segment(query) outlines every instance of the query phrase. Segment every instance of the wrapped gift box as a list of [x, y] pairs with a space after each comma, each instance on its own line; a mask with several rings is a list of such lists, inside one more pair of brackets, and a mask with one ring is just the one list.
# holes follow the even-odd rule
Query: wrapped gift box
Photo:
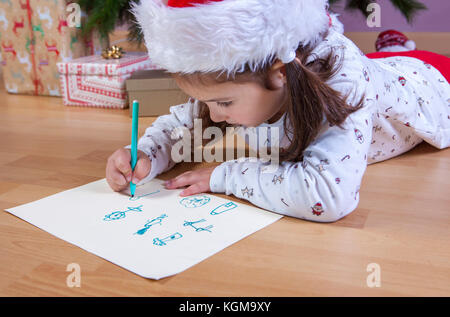
[[152, 64], [146, 52], [126, 52], [121, 59], [105, 59], [100, 55], [96, 55], [83, 57], [67, 62], [61, 62], [57, 64], [60, 77], [61, 89], [64, 105], [69, 106], [85, 106], [122, 109], [128, 107], [127, 94], [125, 87], [125, 81], [135, 72], [139, 70], [150, 69], [158, 69], [158, 67]]
[[[73, 1], [60, 0], [48, 1], [28, 0], [14, 1], [0, 1], [0, 30], [1, 34], [0, 45], [0, 58], [3, 70], [3, 77], [6, 89], [10, 93], [41, 95], [60, 96], [57, 62], [66, 61], [83, 56], [89, 55], [100, 54], [103, 48], [108, 47], [108, 39], [103, 39], [95, 32], [90, 38], [81, 38], [81, 28], [69, 26], [67, 19], [69, 12], [66, 11], [68, 4]], [[82, 15], [81, 23], [86, 17]]]
[[129, 114], [132, 116], [132, 109], [131, 104], [133, 100], [139, 100], [139, 116], [158, 116], [169, 113], [170, 106], [186, 103], [189, 99], [189, 96], [179, 89], [176, 83], [170, 74], [161, 69], [153, 69], [135, 72], [130, 78], [126, 80], [126, 88], [129, 96], [130, 108]]

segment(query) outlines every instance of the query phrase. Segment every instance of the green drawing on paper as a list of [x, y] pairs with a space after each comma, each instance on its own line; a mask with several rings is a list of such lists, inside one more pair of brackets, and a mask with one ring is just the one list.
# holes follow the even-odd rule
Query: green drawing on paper
[[220, 205], [214, 209], [209, 213], [212, 215], [217, 215], [223, 213], [227, 211], [235, 208], [239, 206], [233, 202], [229, 202]]
[[158, 193], [159, 192], [161, 191], [159, 190], [156, 191], [151, 193], [150, 193], [138, 196], [137, 195], [133, 197], [130, 197], [129, 200], [131, 201], [135, 201], [143, 197]]
[[135, 234], [137, 234], [141, 235], [145, 234], [148, 229], [150, 229], [150, 227], [157, 224], [161, 225], [162, 220], [167, 217], [169, 217], [165, 214], [162, 214], [162, 215], [151, 220], [148, 220], [147, 222], [142, 229], [138, 230]]
[[206, 227], [202, 228], [203, 227], [197, 227], [193, 225], [196, 224], [200, 222], [207, 221], [204, 219], [200, 219], [202, 220], [192, 222], [186, 221], [185, 222], [183, 225], [186, 226], [190, 226], [194, 228], [196, 232], [206, 231], [211, 232], [209, 229], [213, 228], [213, 225], [210, 225]]
[[104, 219], [102, 220], [106, 221], [117, 220], [124, 218], [125, 218], [127, 212], [134, 211], [138, 212], [142, 212], [142, 209], [143, 205], [141, 205], [137, 207], [127, 207], [128, 209], [124, 211], [117, 211], [110, 213], [112, 214], [105, 215]]
[[182, 199], [180, 202], [181, 205], [187, 208], [196, 208], [204, 205], [210, 201], [210, 197], [209, 197], [205, 195], [200, 195], [196, 196], [188, 197]]
[[174, 240], [179, 239], [183, 237], [182, 234], [181, 234], [177, 232], [177, 233], [171, 235], [161, 239], [162, 238], [154, 238], [153, 240], [153, 244], [156, 245], [160, 246], [164, 246], [169, 242]]

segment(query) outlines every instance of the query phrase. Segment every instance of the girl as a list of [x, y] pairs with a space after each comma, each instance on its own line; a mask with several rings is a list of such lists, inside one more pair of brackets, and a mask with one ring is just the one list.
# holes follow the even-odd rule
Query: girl
[[433, 53], [422, 52], [427, 57], [395, 56], [370, 59], [342, 34], [343, 29], [335, 15], [327, 13], [327, 0], [184, 0], [163, 2], [159, 0], [142, 0], [132, 9], [143, 31], [150, 58], [158, 65], [172, 74], [180, 88], [192, 98], [185, 104], [170, 107], [171, 114], [159, 117], [138, 141], [139, 156], [135, 171], [131, 173], [129, 149], [120, 149], [109, 158], [106, 173], [108, 183], [116, 192], [125, 189], [130, 181], [142, 184], [176, 165], [171, 157], [171, 148], [177, 140], [171, 139], [171, 132], [178, 127], [193, 128], [193, 120], [201, 117], [204, 129], [212, 125], [224, 130], [229, 126], [240, 127], [243, 135], [258, 135], [261, 128], [279, 129], [280, 140], [272, 145], [267, 143], [259, 146], [280, 146], [280, 163], [273, 172], [264, 171], [267, 163], [260, 160], [228, 160], [215, 167], [186, 172], [164, 184], [169, 189], [189, 186], [182, 192], [183, 196], [206, 192], [224, 193], [248, 200], [256, 206], [285, 215], [320, 222], [336, 221], [352, 212], [358, 205], [360, 184], [367, 165], [394, 157], [408, 151], [424, 140], [439, 149], [448, 147], [450, 142], [450, 85], [439, 69], [450, 64], [449, 59]]

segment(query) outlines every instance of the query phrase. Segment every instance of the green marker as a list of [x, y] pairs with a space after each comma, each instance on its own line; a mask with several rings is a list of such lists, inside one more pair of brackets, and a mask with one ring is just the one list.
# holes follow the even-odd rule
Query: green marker
[[[136, 99], [133, 102], [132, 108], [133, 106], [132, 113], [132, 127], [131, 148], [131, 163], [132, 171], [134, 171], [137, 161], [137, 151], [138, 129], [138, 121], [139, 107], [139, 103]], [[134, 197], [136, 186], [136, 184], [135, 184], [130, 181], [130, 192], [132, 197]]]

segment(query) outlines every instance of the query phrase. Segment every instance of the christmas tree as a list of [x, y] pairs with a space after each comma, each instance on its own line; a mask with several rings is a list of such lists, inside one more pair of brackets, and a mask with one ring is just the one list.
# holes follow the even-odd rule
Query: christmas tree
[[[128, 41], [140, 44], [143, 42], [143, 36], [130, 10], [132, 4], [141, 2], [139, 0], [77, 0], [76, 2], [80, 5], [81, 9], [88, 14], [88, 18], [85, 24], [82, 25], [83, 34], [88, 34], [94, 29], [98, 30], [100, 34], [103, 38], [107, 38], [110, 33], [113, 32], [117, 25], [128, 24]], [[407, 21], [411, 24], [415, 15], [421, 10], [427, 9], [426, 6], [417, 0], [390, 0], [394, 7], [398, 9], [403, 15]], [[339, 2], [346, 1], [345, 5], [345, 9], [352, 10], [360, 10], [366, 17], [371, 13], [367, 11], [367, 6], [371, 3], [377, 3], [377, 0], [329, 0], [330, 5], [332, 10], [334, 4]]]
[[83, 35], [88, 34], [93, 30], [96, 29], [103, 38], [108, 38], [108, 35], [113, 32], [117, 25], [128, 24], [128, 41], [140, 44], [143, 42], [143, 35], [130, 10], [134, 3], [139, 3], [141, 0], [78, 0], [74, 2], [79, 4], [81, 9], [88, 14], [88, 19], [82, 26]]

